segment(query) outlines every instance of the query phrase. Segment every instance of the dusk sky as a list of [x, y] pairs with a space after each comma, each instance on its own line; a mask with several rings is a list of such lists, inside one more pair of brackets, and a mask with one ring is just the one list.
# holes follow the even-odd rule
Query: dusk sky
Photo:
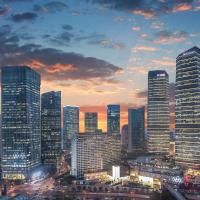
[[106, 104], [121, 104], [121, 126], [127, 122], [127, 111], [128, 107], [137, 107], [146, 105], [147, 85], [147, 74], [149, 70], [162, 69], [167, 71], [170, 77], [171, 105], [173, 101], [175, 74], [175, 61], [178, 54], [194, 46], [200, 46], [200, 0], [188, 0], [61, 0], [57, 1], [45, 0], [0, 0], [0, 62], [1, 66], [8, 65], [28, 65], [40, 73], [42, 78], [42, 92], [54, 90], [58, 90], [62, 91], [62, 106], [69, 105], [79, 105], [81, 108], [81, 130], [83, 130], [83, 112], [88, 111], [95, 111], [99, 112], [99, 128], [106, 130]]

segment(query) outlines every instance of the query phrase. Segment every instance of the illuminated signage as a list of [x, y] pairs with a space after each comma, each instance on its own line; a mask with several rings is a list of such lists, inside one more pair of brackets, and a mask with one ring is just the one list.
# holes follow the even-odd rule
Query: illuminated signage
[[120, 166], [112, 166], [112, 176], [115, 181], [117, 179], [120, 178]]

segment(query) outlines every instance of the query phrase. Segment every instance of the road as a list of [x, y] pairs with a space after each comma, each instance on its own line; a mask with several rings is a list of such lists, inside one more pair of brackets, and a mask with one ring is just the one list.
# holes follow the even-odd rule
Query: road
[[54, 179], [52, 178], [47, 178], [47, 179], [40, 181], [34, 183], [34, 182], [21, 185], [18, 185], [12, 186], [9, 188], [8, 189], [8, 195], [11, 196], [15, 196], [17, 194], [28, 194], [33, 195], [37, 193], [41, 194], [45, 193], [44, 194], [48, 191], [53, 189], [54, 187]]

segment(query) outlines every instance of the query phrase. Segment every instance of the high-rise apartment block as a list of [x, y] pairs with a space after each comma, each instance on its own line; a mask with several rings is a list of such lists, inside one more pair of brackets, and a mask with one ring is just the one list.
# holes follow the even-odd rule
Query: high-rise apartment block
[[72, 159], [71, 163], [72, 167], [72, 175], [73, 175], [79, 178], [82, 177], [85, 173], [90, 172], [94, 172], [105, 169], [111, 169], [111, 166], [120, 161], [121, 151], [120, 144], [120, 140], [115, 136], [109, 135], [105, 133], [84, 133], [80, 134], [77, 134], [73, 136], [72, 145]]

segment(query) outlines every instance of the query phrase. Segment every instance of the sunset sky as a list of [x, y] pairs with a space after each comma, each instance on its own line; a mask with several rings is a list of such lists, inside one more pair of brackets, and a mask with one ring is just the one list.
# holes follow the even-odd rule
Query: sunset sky
[[[127, 111], [128, 107], [136, 107], [146, 105], [147, 85], [147, 72], [150, 70], [161, 69], [165, 69], [168, 73], [170, 77], [170, 83], [171, 105], [173, 103], [175, 72], [175, 59], [179, 53], [194, 46], [200, 46], [200, 0], [60, 0], [56, 1], [46, 0], [0, 0], [0, 65], [27, 65], [38, 71], [41, 75], [42, 79], [42, 92], [53, 90], [58, 90], [62, 91], [62, 106], [69, 105], [79, 105], [81, 108], [81, 130], [83, 130], [83, 112], [88, 111], [95, 111], [99, 112], [99, 128], [106, 130], [106, 104], [121, 104], [121, 126], [127, 122]], [[173, 104], [170, 109], [173, 111]]]

